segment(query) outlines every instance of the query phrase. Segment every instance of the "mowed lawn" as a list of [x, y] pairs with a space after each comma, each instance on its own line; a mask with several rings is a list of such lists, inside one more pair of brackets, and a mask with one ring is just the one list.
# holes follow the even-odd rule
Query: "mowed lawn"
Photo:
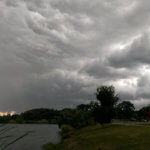
[[44, 146], [44, 150], [150, 150], [150, 126], [134, 126], [114, 125], [107, 125], [103, 128], [99, 125], [95, 125], [97, 126], [92, 126], [81, 129], [76, 131], [69, 137], [63, 140], [60, 144], [56, 145], [50, 144], [50, 143]]

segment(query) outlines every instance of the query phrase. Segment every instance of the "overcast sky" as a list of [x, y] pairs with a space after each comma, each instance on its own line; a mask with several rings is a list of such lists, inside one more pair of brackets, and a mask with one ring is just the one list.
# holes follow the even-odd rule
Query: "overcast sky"
[[0, 111], [15, 111], [20, 112], [28, 109], [42, 107], [54, 108], [71, 107], [81, 103], [87, 103], [91, 100], [95, 99], [94, 94], [96, 87], [103, 85], [114, 85], [120, 96], [121, 101], [125, 100], [129, 100], [135, 104], [136, 108], [140, 108], [150, 103], [150, 1], [148, 0], [76, 0], [1, 0], [0, 3]]

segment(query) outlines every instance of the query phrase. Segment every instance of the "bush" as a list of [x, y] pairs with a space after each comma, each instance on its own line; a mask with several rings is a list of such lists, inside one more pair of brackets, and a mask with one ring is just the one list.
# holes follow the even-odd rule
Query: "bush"
[[61, 128], [61, 132], [60, 133], [62, 137], [62, 138], [66, 138], [70, 137], [73, 133], [73, 132], [75, 129], [69, 125], [62, 125]]
[[25, 123], [25, 120], [21, 117], [19, 116], [18, 118], [17, 116], [16, 123], [21, 124]]
[[63, 125], [69, 125], [74, 128], [80, 128], [90, 125], [94, 124], [94, 122], [92, 116], [90, 112], [85, 112], [81, 110], [73, 109], [65, 109], [60, 113], [60, 117], [58, 123], [60, 128]]

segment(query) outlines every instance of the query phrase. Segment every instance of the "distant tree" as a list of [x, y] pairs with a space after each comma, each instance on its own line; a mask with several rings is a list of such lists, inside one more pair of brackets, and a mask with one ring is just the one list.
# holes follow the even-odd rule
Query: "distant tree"
[[8, 115], [0, 116], [0, 123], [6, 123], [10, 121], [11, 119], [11, 117], [9, 113]]
[[37, 108], [39, 109], [34, 109], [26, 111], [20, 115], [24, 120], [29, 121], [38, 121], [44, 119], [49, 120], [51, 123], [51, 120], [57, 119], [59, 115], [59, 111], [57, 110], [51, 109], [41, 108]]
[[92, 101], [88, 104], [81, 104], [76, 107], [78, 110], [86, 111], [87, 113], [87, 111], [91, 112], [98, 104], [96, 101]]
[[148, 112], [150, 111], [150, 105], [143, 107], [139, 110], [137, 112], [138, 120], [143, 120], [141, 119], [148, 120], [149, 120]]
[[20, 115], [17, 114], [15, 114], [11, 116], [11, 119], [15, 119], [13, 120], [18, 119], [16, 118]]
[[89, 111], [90, 109], [90, 105], [88, 104], [81, 104], [77, 106], [77, 109], [80, 110], [85, 111]]
[[112, 86], [100, 86], [102, 87], [98, 87], [96, 91], [96, 97], [98, 101], [98, 102], [93, 105], [93, 114], [96, 122], [97, 122], [103, 125], [105, 123], [110, 123], [113, 118], [115, 114], [115, 110], [114, 107], [117, 102], [119, 99], [118, 93], [117, 95], [115, 92], [115, 88]]
[[116, 110], [118, 120], [119, 119], [131, 119], [134, 115], [134, 113], [135, 109], [134, 104], [133, 104], [129, 101], [125, 101], [121, 102], [121, 103], [117, 105]]

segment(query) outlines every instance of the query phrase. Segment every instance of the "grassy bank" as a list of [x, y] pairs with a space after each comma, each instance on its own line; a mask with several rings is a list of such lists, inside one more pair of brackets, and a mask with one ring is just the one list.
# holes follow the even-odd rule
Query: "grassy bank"
[[97, 126], [93, 126], [85, 128], [75, 131], [74, 132], [71, 136], [65, 139], [59, 144], [55, 145], [50, 143], [44, 146], [42, 150], [149, 150], [150, 148], [150, 127], [148, 126], [132, 126], [112, 125], [108, 125], [103, 128], [99, 125], [95, 125]]

